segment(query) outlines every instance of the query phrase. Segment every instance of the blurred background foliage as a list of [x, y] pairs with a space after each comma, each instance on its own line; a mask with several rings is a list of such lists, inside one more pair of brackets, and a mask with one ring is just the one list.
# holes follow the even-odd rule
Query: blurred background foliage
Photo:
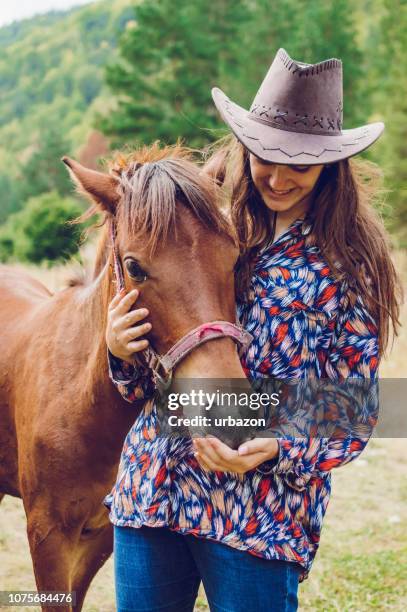
[[[407, 81], [405, 74], [407, 55], [407, 0], [215, 0], [103, 0], [65, 12], [56, 12], [15, 23], [0, 29], [0, 216], [1, 260], [42, 257], [35, 248], [23, 247], [21, 232], [9, 229], [22, 225], [28, 230], [24, 212], [34, 225], [44, 223], [50, 236], [50, 216], [41, 216], [38, 203], [67, 211], [73, 200], [72, 188], [59, 157], [68, 153], [94, 168], [111, 148], [159, 139], [171, 143], [181, 136], [189, 146], [201, 147], [226, 133], [211, 99], [210, 88], [218, 85], [238, 103], [248, 107], [278, 48], [283, 46], [293, 59], [313, 63], [332, 57], [342, 58], [344, 66], [344, 129], [383, 119], [386, 124], [385, 134], [364, 156], [380, 164], [384, 171], [388, 202], [383, 211], [386, 223], [399, 245], [407, 245]], [[53, 237], [60, 242], [60, 253], [44, 244], [42, 255], [52, 261], [73, 252], [55, 231]], [[41, 241], [38, 236], [31, 235], [30, 240]], [[85, 205], [77, 203], [80, 212]]]
[[29, 199], [25, 207], [20, 211], [10, 215], [7, 220], [0, 228], [0, 261], [8, 261], [11, 257], [22, 262], [27, 262], [36, 264], [56, 262], [67, 259], [77, 253], [81, 229], [77, 226], [66, 223], [81, 213], [82, 209], [78, 201], [72, 198], [61, 197], [57, 191], [50, 191]]

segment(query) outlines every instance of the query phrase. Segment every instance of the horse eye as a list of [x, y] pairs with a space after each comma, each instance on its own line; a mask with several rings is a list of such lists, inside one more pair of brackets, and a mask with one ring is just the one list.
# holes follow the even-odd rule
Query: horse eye
[[140, 266], [137, 262], [132, 260], [128, 260], [127, 262], [126, 260], [126, 268], [131, 278], [133, 279], [137, 282], [144, 282], [148, 277], [146, 273]]

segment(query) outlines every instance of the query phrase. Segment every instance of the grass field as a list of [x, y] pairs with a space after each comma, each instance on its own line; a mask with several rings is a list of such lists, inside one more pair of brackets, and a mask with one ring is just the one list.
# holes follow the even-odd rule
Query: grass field
[[[300, 610], [312, 612], [363, 612], [373, 610], [382, 611], [405, 612], [407, 606], [407, 440], [402, 438], [392, 439], [373, 438], [361, 456], [354, 462], [333, 471], [333, 491], [325, 519], [319, 551], [308, 579], [301, 585], [299, 590]], [[36, 590], [25, 532], [25, 516], [21, 501], [6, 496], [0, 506], [0, 590]], [[114, 612], [113, 562], [111, 557], [94, 580], [85, 602], [84, 612]], [[380, 375], [384, 377], [406, 377], [407, 324], [395, 342], [392, 352], [381, 366]], [[29, 271], [53, 290], [58, 289], [66, 276], [66, 269], [49, 270], [34, 268]], [[196, 611], [209, 610], [202, 590], [196, 605]], [[400, 254], [397, 258], [398, 266], [405, 268], [406, 258]], [[20, 606], [19, 610], [34, 611], [38, 608]], [[407, 308], [403, 307], [403, 321], [407, 323]]]

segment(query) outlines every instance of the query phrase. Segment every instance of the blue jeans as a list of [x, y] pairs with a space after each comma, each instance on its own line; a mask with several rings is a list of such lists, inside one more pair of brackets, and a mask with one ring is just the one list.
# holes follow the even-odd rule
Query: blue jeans
[[117, 612], [193, 612], [200, 583], [202, 579], [211, 612], [296, 612], [298, 604], [297, 596], [299, 575], [301, 568], [299, 564], [280, 560], [267, 560], [218, 542], [188, 534], [183, 535], [166, 528], [143, 527], [139, 528], [114, 526], [114, 563]]

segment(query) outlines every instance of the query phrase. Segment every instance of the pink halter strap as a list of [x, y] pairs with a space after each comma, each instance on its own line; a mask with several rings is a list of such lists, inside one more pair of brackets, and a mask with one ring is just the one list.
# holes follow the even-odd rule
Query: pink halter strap
[[241, 345], [240, 351], [244, 349], [253, 341], [253, 336], [239, 325], [226, 321], [214, 321], [202, 324], [190, 331], [173, 345], [165, 355], [161, 356], [151, 349], [147, 349], [146, 353], [150, 350], [151, 357], [148, 362], [150, 367], [153, 371], [154, 378], [161, 388], [167, 389], [171, 385], [173, 372], [177, 364], [188, 354], [197, 347], [210, 340], [217, 339], [223, 337], [230, 337], [237, 343]]
[[252, 336], [241, 327], [228, 321], [215, 321], [202, 324], [189, 332], [182, 338], [174, 344], [164, 356], [160, 357], [161, 364], [165, 370], [170, 371], [192, 350], [198, 346], [208, 341], [222, 337], [228, 336], [243, 346], [245, 346], [251, 342]]
[[[241, 345], [241, 350], [245, 349], [253, 340], [253, 336], [248, 332], [238, 323], [235, 324], [228, 321], [213, 321], [204, 323], [190, 331], [173, 345], [165, 355], [161, 356], [150, 347], [142, 351], [149, 366], [153, 371], [153, 375], [157, 386], [161, 389], [167, 389], [171, 384], [173, 371], [178, 363], [188, 354], [194, 349], [207, 341], [223, 337], [230, 337], [236, 342]], [[114, 269], [117, 281], [116, 292], [118, 293], [125, 287], [123, 271], [120, 261], [115, 240], [116, 233], [113, 219], [110, 219], [109, 228], [114, 261]]]

